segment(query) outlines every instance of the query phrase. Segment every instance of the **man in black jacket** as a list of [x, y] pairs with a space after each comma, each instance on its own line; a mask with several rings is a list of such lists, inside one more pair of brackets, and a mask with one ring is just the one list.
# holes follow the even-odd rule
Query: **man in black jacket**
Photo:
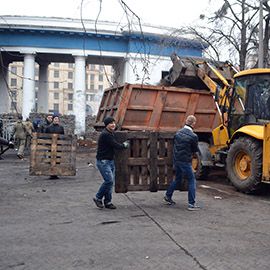
[[196, 119], [194, 115], [189, 115], [186, 120], [185, 126], [177, 132], [174, 138], [173, 157], [173, 161], [176, 175], [174, 180], [171, 183], [169, 187], [166, 192], [164, 199], [169, 205], [176, 204], [172, 199], [173, 192], [177, 188], [175, 187], [180, 185], [182, 180], [183, 174], [187, 175], [188, 181], [188, 210], [199, 210], [199, 206], [195, 204], [196, 190], [196, 181], [195, 176], [193, 172], [192, 165], [192, 158], [195, 153], [199, 151], [198, 146], [198, 139], [197, 135], [192, 131], [196, 123]]
[[46, 128], [51, 125], [53, 120], [53, 116], [52, 114], [48, 114], [46, 118], [43, 123], [39, 126], [39, 124], [35, 122], [35, 127], [34, 127], [36, 132], [44, 133], [46, 132]]
[[[59, 122], [60, 124], [59, 116], [55, 115], [54, 115], [52, 120], [52, 124], [50, 124], [50, 125], [46, 127], [45, 132], [45, 133], [58, 134], [64, 134], [64, 130], [63, 126], [60, 125]], [[50, 179], [57, 179], [60, 178], [56, 175], [52, 175], [51, 174]]]
[[50, 124], [50, 125], [46, 127], [45, 132], [45, 133], [60, 134], [64, 134], [64, 130], [63, 126], [60, 125], [60, 121], [59, 116], [53, 116], [52, 124]]
[[[98, 191], [96, 195], [93, 199], [95, 203], [98, 208], [103, 208], [103, 207], [110, 209], [116, 209], [116, 206], [112, 204], [112, 192], [114, 181], [115, 175], [114, 152], [115, 149], [123, 149], [128, 148], [129, 145], [128, 142], [120, 143], [117, 142], [114, 136], [114, 131], [116, 127], [114, 118], [110, 117], [106, 117], [104, 120], [105, 127], [99, 137], [98, 142], [98, 146], [96, 158], [96, 164], [103, 178], [103, 182]], [[102, 201], [104, 197], [104, 206]]]

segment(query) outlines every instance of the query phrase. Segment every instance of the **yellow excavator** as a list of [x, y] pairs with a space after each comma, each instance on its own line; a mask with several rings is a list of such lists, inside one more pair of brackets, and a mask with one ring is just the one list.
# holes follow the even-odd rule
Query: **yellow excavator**
[[258, 190], [262, 187], [262, 183], [270, 183], [270, 69], [251, 69], [238, 72], [229, 62], [215, 63], [204, 59], [188, 58], [182, 59], [176, 55], [172, 55], [173, 66], [170, 70], [166, 79], [171, 85], [190, 84], [195, 84], [197, 89], [202, 82], [207, 87], [212, 94], [220, 116], [220, 123], [212, 132], [212, 137], [200, 143], [200, 153], [193, 163], [198, 177], [204, 177], [211, 166], [222, 166], [226, 167], [228, 177], [232, 184], [240, 191], [246, 193], [252, 193]]

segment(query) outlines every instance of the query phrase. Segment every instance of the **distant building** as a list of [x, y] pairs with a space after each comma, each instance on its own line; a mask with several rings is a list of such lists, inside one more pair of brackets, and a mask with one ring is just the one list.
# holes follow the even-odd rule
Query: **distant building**
[[[62, 63], [53, 63], [49, 65], [48, 72], [48, 104], [49, 112], [57, 112], [61, 114], [73, 114], [73, 90], [74, 68], [74, 64]], [[86, 68], [86, 115], [96, 115], [98, 110], [100, 101], [103, 94], [104, 89], [110, 87], [110, 81], [112, 81], [113, 71], [111, 66], [106, 66], [89, 64]], [[19, 113], [22, 113], [23, 81], [23, 62], [14, 62], [9, 65], [9, 85], [12, 97], [10, 107], [10, 112], [16, 112], [16, 107]], [[35, 72], [36, 108], [37, 111], [37, 99], [39, 66], [36, 63]]]

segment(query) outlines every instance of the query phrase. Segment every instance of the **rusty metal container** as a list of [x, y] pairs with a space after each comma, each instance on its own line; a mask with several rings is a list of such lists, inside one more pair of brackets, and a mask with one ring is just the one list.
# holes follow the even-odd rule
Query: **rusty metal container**
[[117, 122], [119, 130], [142, 131], [142, 130], [161, 131], [176, 131], [183, 126], [186, 117], [191, 114], [195, 115], [197, 119], [195, 132], [211, 133], [213, 129], [219, 124], [219, 115], [212, 95], [206, 90], [196, 90], [188, 88], [184, 88], [144, 85], [126, 84], [120, 87], [106, 89], [103, 95], [97, 117], [95, 126], [98, 131], [104, 127], [103, 120], [108, 116], [113, 116]]

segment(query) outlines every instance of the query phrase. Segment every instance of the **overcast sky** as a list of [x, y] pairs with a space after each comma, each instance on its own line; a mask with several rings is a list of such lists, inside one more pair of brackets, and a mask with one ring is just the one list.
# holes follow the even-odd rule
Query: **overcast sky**
[[[123, 0], [133, 12], [140, 17], [142, 23], [149, 23], [155, 25], [167, 26], [177, 28], [184, 25], [198, 23], [200, 14], [210, 13], [209, 11], [217, 10], [223, 1], [221, 0], [169, 0], [165, 1], [157, 0]], [[17, 15], [40, 16], [53, 17], [80, 18], [80, 12], [81, 0], [6, 0], [2, 1], [0, 11], [0, 15]], [[96, 19], [99, 13], [101, 3], [102, 7], [99, 20], [111, 21], [118, 22], [125, 19], [125, 14], [119, 0], [83, 0], [83, 19]]]

